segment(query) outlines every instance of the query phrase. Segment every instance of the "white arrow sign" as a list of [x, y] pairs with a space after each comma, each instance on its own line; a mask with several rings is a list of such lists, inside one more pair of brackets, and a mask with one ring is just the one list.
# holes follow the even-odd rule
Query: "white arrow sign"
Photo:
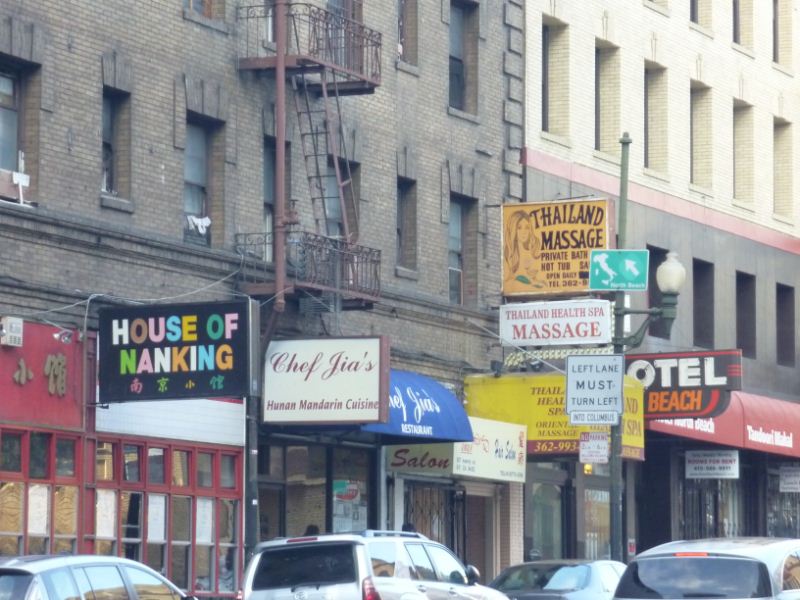
[[636, 264], [635, 260], [625, 259], [625, 267], [626, 271], [630, 272], [635, 276], [639, 276], [639, 271]]

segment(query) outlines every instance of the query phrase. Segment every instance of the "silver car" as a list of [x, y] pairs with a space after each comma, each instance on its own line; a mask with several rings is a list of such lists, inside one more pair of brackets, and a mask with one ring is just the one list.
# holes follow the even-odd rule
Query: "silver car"
[[[752, 537], [690, 540], [666, 543], [640, 553], [627, 567], [617, 587], [615, 599], [727, 599], [800, 597], [800, 540]], [[783, 592], [795, 592], [788, 595]]]
[[33, 556], [0, 557], [0, 600], [69, 600], [95, 598], [106, 600], [165, 600], [194, 599], [194, 596], [187, 595], [162, 576], [142, 563], [118, 557], [83, 555]]
[[357, 534], [328, 534], [276, 540], [259, 544], [245, 571], [243, 595], [244, 600], [324, 600], [333, 598], [343, 600], [509, 600], [504, 594], [478, 583], [478, 570], [471, 566], [466, 566], [446, 547], [418, 533], [370, 530]]

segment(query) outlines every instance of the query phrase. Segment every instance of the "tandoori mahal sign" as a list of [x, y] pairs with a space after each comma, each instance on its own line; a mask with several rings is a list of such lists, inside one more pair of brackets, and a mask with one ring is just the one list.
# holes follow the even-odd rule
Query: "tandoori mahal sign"
[[260, 381], [257, 375], [257, 349], [252, 347], [258, 343], [258, 308], [254, 301], [237, 301], [166, 305], [144, 305], [102, 309], [99, 314], [98, 353], [99, 403], [188, 398], [239, 397], [258, 394]]

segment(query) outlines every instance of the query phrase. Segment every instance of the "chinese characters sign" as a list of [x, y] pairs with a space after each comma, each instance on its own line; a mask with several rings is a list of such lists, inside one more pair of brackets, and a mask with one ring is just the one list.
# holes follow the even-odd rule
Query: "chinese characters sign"
[[608, 247], [608, 201], [603, 199], [505, 204], [502, 207], [503, 233], [503, 295], [508, 296], [529, 296], [587, 292], [590, 269], [590, 253], [592, 249], [604, 249]]
[[252, 370], [255, 356], [250, 343], [258, 338], [251, 334], [251, 327], [257, 332], [257, 312], [251, 302], [218, 302], [200, 304], [154, 305], [107, 309], [100, 312], [99, 333], [99, 402], [189, 398], [239, 397], [254, 393], [255, 377]]

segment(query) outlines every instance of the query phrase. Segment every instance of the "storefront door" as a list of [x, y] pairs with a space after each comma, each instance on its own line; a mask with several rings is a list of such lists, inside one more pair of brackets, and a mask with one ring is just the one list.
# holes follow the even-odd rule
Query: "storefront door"
[[553, 462], [529, 463], [526, 479], [524, 540], [524, 556], [526, 560], [560, 558], [569, 556], [565, 536], [567, 524], [568, 504], [565, 499], [569, 476], [565, 463]]

